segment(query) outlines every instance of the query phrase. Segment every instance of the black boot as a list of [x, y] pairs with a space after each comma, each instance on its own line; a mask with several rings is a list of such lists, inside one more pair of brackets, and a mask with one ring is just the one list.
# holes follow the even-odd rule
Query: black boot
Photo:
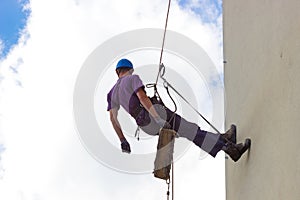
[[250, 139], [246, 139], [244, 145], [243, 143], [235, 144], [231, 142], [226, 143], [226, 145], [224, 147], [224, 152], [228, 154], [231, 158], [235, 162], [239, 160], [242, 155], [249, 149], [251, 145], [251, 141]]
[[222, 136], [225, 140], [227, 142], [229, 141], [235, 144], [236, 144], [236, 126], [232, 124], [229, 130], [225, 132], [227, 133], [223, 134], [222, 135]]

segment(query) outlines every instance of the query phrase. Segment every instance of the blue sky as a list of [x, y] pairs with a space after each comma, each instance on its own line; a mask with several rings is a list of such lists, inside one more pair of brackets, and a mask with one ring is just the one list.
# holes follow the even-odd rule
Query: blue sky
[[189, 9], [195, 13], [195, 14], [199, 15], [204, 23], [216, 23], [218, 18], [222, 13], [222, 0], [201, 0], [197, 1], [193, 0], [179, 0], [179, 5], [180, 5], [184, 8]]
[[0, 39], [2, 42], [2, 55], [0, 55], [0, 59], [6, 56], [9, 52], [12, 47], [18, 43], [19, 38], [21, 35], [21, 31], [25, 28], [27, 21], [28, 18], [30, 14], [30, 10], [26, 9], [24, 9], [24, 6], [29, 3], [29, 0], [1, 0], [0, 3]]

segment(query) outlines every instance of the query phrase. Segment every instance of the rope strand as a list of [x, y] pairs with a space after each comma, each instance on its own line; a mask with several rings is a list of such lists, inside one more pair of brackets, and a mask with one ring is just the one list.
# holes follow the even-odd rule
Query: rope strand
[[172, 160], [172, 200], [174, 200], [174, 163]]
[[[167, 88], [169, 87], [180, 97], [197, 113], [205, 122], [209, 125], [219, 134], [221, 134], [221, 132], [205, 118], [191, 103], [181, 94], [166, 80], [167, 79], [162, 76], [159, 77], [164, 81], [164, 85], [168, 92], [168, 89]], [[165, 67], [162, 63], [162, 68], [166, 68]]]
[[166, 18], [164, 31], [162, 45], [160, 57], [159, 64], [159, 72], [158, 72], [155, 84], [157, 84], [161, 70], [161, 67], [163, 54], [165, 42], [166, 34], [168, 22], [169, 14], [171, 4], [171, 0], [169, 0], [167, 14]]

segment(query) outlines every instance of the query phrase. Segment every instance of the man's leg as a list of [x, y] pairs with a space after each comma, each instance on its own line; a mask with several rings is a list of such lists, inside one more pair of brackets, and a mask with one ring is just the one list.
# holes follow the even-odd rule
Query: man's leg
[[[177, 114], [173, 114], [173, 112], [160, 106], [157, 110], [159, 114], [162, 118], [167, 120], [180, 137], [183, 137], [193, 142], [203, 150], [208, 153], [212, 156], [215, 157], [220, 150], [224, 150], [234, 161], [237, 161], [246, 150], [250, 148], [251, 140], [249, 139], [245, 141], [245, 144], [239, 143], [241, 144], [236, 144], [236, 127], [232, 125], [231, 129], [224, 134], [216, 134], [206, 131], [202, 130], [197, 124], [189, 122]], [[149, 124], [141, 127], [145, 132], [151, 135], [158, 135], [160, 127], [156, 124], [154, 119], [150, 116], [151, 119]]]
[[235, 162], [240, 159], [241, 156], [249, 149], [251, 145], [251, 139], [246, 139], [244, 144], [242, 143], [236, 144], [236, 126], [232, 125], [230, 129], [224, 134], [216, 134], [203, 130], [194, 123], [189, 122], [177, 114], [173, 115], [171, 111], [167, 110], [168, 116], [170, 121], [173, 126], [174, 130], [177, 131], [178, 135], [181, 137], [187, 138], [188, 140], [192, 141], [203, 150], [208, 153], [212, 156], [215, 157], [220, 150], [222, 150], [230, 156]]
[[180, 116], [176, 114], [174, 116], [171, 111], [167, 109], [167, 119], [170, 123], [173, 128], [178, 134], [181, 137], [183, 137], [191, 141], [198, 146], [203, 150], [208, 153], [212, 156], [215, 157], [219, 151], [223, 148], [226, 142], [224, 138], [219, 134], [210, 133], [210, 132], [202, 130], [201, 129], [197, 124], [189, 122]]

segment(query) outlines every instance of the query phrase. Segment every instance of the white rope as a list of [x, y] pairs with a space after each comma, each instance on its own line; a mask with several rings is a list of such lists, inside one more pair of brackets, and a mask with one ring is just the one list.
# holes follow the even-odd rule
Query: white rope
[[156, 80], [155, 85], [157, 85], [158, 79], [161, 71], [161, 67], [163, 54], [165, 42], [166, 34], [168, 22], [169, 14], [171, 4], [171, 0], [169, 0], [167, 14], [166, 18], [164, 31], [162, 45], [160, 57], [159, 64], [159, 72], [158, 72]]

